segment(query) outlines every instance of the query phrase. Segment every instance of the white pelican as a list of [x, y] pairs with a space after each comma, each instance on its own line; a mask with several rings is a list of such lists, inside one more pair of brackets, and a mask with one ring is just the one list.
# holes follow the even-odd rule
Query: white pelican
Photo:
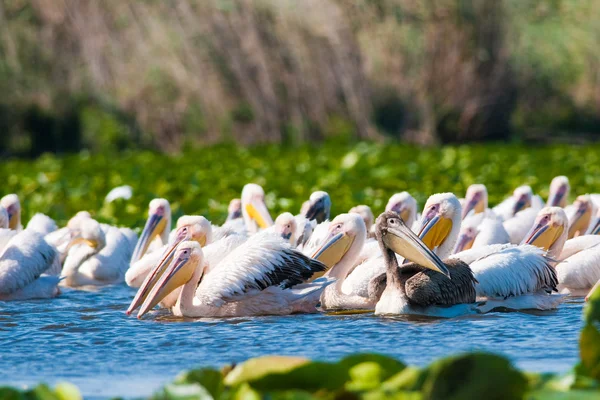
[[361, 216], [365, 224], [368, 237], [374, 237], [373, 231], [374, 217], [373, 213], [370, 207], [366, 205], [359, 205], [350, 209], [347, 213], [355, 213]]
[[314, 191], [307, 202], [303, 203], [300, 214], [307, 218], [309, 220], [316, 220], [317, 223], [320, 223], [329, 219], [330, 215], [331, 204], [331, 200], [329, 194], [323, 191]]
[[9, 229], [9, 218], [8, 214], [6, 210], [3, 206], [0, 206], [0, 255], [2, 251], [6, 246], [12, 237], [18, 233], [16, 231]]
[[506, 199], [491, 210], [503, 220], [507, 220], [511, 218], [520, 211], [533, 206], [537, 211], [543, 207], [543, 202], [538, 196], [534, 196], [531, 187], [526, 184], [515, 189], [512, 196]]
[[251, 234], [258, 232], [259, 229], [265, 229], [273, 225], [273, 221], [268, 211], [265, 201], [265, 194], [263, 188], [256, 184], [246, 184], [243, 189], [241, 197], [243, 218], [247, 232]]
[[408, 193], [409, 192], [404, 191], [404, 192], [397, 193], [391, 196], [385, 208], [385, 211], [393, 211], [398, 213], [401, 217], [407, 226], [412, 228], [416, 221], [418, 217], [417, 212], [417, 203], [413, 196]]
[[26, 229], [12, 237], [0, 253], [0, 300], [19, 300], [52, 298], [60, 293], [57, 286], [60, 279], [56, 276], [43, 275], [51, 268], [58, 256], [55, 248], [48, 244], [40, 234], [32, 230]]
[[472, 184], [467, 189], [464, 201], [464, 205], [462, 205], [462, 219], [464, 219], [472, 212], [475, 214], [485, 213], [488, 209], [488, 194], [486, 186], [482, 184]]
[[161, 247], [167, 243], [171, 227], [171, 211], [169, 202], [166, 199], [158, 198], [152, 200], [149, 205], [148, 218], [132, 255], [131, 264], [141, 259], [146, 252], [151, 252]]
[[9, 219], [9, 229], [19, 231], [23, 229], [21, 222], [21, 207], [19, 199], [16, 194], [8, 194], [0, 199], [0, 206], [4, 207], [8, 213]]
[[[360, 215], [355, 213], [339, 214], [329, 225], [328, 235], [312, 257], [324, 263], [329, 269], [324, 276], [331, 278], [335, 278], [336, 282], [326, 288], [321, 296], [321, 308], [326, 309], [372, 309], [375, 302], [367, 298], [351, 294], [350, 295], [343, 293], [343, 284], [350, 271], [355, 268], [356, 264], [366, 240], [366, 229], [364, 221]], [[369, 280], [365, 280], [367, 285]]]
[[596, 221], [591, 221], [596, 214], [596, 205], [592, 200], [590, 195], [579, 195], [571, 206], [565, 209], [569, 221], [568, 238], [570, 239], [585, 234], [588, 230], [588, 226]]
[[[191, 241], [184, 241], [176, 246], [172, 262], [167, 266], [157, 282], [152, 287], [138, 314], [139, 319], [151, 309], [165, 296], [177, 288], [183, 286], [176, 305], [171, 309], [175, 315], [190, 317], [217, 317], [271, 315], [284, 315], [300, 312], [316, 312], [318, 297], [328, 282], [325, 278], [307, 285], [304, 282], [316, 273], [326, 270], [324, 265], [290, 248], [289, 244], [279, 236], [268, 232], [264, 232], [253, 236], [226, 256], [216, 266], [205, 263], [203, 252], [198, 243]], [[156, 267], [157, 271], [163, 269], [163, 264]], [[210, 244], [205, 250], [209, 251]]]
[[72, 238], [80, 233], [81, 223], [85, 220], [92, 218], [89, 212], [85, 211], [80, 211], [68, 221], [67, 226], [64, 227], [47, 234], [44, 239], [58, 250], [60, 257], [60, 264], [62, 265], [67, 255], [69, 242]]
[[510, 237], [501, 221], [493, 215], [488, 216], [486, 212], [480, 213], [467, 216], [462, 222], [459, 237], [452, 253], [457, 253], [472, 248], [476, 248], [493, 244], [499, 244], [510, 243]]
[[556, 206], [564, 208], [567, 204], [567, 201], [570, 190], [570, 186], [568, 178], [565, 176], [556, 176], [552, 181], [550, 185], [550, 191], [548, 200], [546, 205], [551, 207]]
[[[561, 296], [547, 295], [556, 289], [558, 282], [555, 272], [543, 250], [531, 245], [505, 245], [490, 245], [468, 250], [453, 255], [449, 258], [462, 260], [468, 264], [478, 282], [476, 286], [477, 296], [488, 300], [489, 304], [515, 309], [551, 309], [556, 307], [561, 300]], [[421, 224], [420, 239], [440, 257], [446, 257], [448, 253], [440, 250], [445, 243], [455, 243], [460, 231], [460, 205], [457, 198], [451, 193], [432, 195], [427, 203]], [[455, 222], [458, 214], [459, 222]]]
[[[448, 317], [477, 312], [474, 304], [476, 300], [475, 285], [476, 281], [468, 265], [460, 260], [448, 260], [445, 265], [404, 223], [396, 212], [385, 212], [377, 218], [376, 233], [386, 265], [386, 286], [375, 308], [375, 315], [393, 315], [412, 314]], [[396, 253], [416, 262], [399, 266]]]
[[539, 209], [533, 207], [529, 207], [518, 212], [512, 217], [503, 222], [503, 226], [510, 238], [510, 243], [515, 244], [521, 243], [527, 233], [531, 228], [539, 211]]
[[[204, 216], [183, 216], [178, 219], [176, 231], [170, 236], [169, 243], [153, 252], [148, 254], [130, 267], [125, 276], [125, 280], [128, 286], [132, 287], [145, 288], [138, 291], [127, 312], [129, 314], [136, 308], [142, 304], [149, 292], [150, 287], [156, 283], [164, 271], [171, 259], [175, 248], [177, 244], [185, 240], [190, 240], [198, 242], [200, 246], [204, 246], [209, 243], [213, 243], [214, 236], [211, 224]], [[233, 234], [219, 239], [219, 243], [224, 244], [223, 254], [216, 253], [213, 257], [218, 257], [226, 255], [234, 248], [245, 240], [246, 236], [242, 234]], [[179, 295], [179, 291], [175, 290], [169, 294], [160, 302], [160, 306], [164, 308], [170, 308], [175, 304]], [[163, 264], [163, 269], [159, 270], [155, 269], [158, 264]]]
[[592, 235], [579, 236], [568, 240], [568, 221], [565, 212], [560, 207], [547, 207], [540, 211], [535, 224], [525, 242], [539, 247], [546, 250], [558, 262], [555, 266], [559, 282], [558, 289], [563, 293], [568, 293], [574, 296], [585, 296], [600, 278], [600, 236]]
[[288, 241], [294, 248], [297, 244], [297, 223], [296, 219], [292, 214], [288, 212], [284, 212], [277, 217], [273, 226], [273, 232], [280, 235], [283, 239]]
[[235, 198], [230, 201], [228, 208], [228, 215], [226, 221], [230, 221], [242, 218], [242, 206], [241, 199], [239, 199]]
[[133, 194], [133, 190], [131, 186], [127, 185], [122, 185], [124, 186], [119, 186], [112, 189], [106, 196], [104, 201], [107, 203], [110, 203], [118, 199], [129, 200]]
[[125, 273], [128, 268], [131, 255], [128, 239], [117, 228], [111, 227], [105, 231], [95, 219], [86, 219], [81, 224], [80, 233], [71, 240], [67, 256], [64, 263], [62, 274], [65, 278], [61, 284], [73, 287], [92, 285], [103, 285], [123, 282]]

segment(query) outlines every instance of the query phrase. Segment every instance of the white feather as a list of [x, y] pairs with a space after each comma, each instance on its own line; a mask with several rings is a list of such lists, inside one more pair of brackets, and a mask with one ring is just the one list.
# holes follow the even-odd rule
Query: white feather
[[503, 225], [510, 238], [510, 243], [515, 244], [520, 244], [533, 225], [539, 210], [530, 207], [517, 213], [512, 217], [505, 221]]

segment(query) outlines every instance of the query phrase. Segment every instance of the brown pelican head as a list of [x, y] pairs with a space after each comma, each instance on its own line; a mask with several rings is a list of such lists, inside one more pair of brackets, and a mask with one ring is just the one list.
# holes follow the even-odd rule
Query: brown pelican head
[[527, 208], [531, 207], [533, 195], [533, 192], [530, 186], [526, 185], [518, 187], [514, 190], [513, 195], [514, 202], [512, 212], [513, 216], [518, 212]]
[[568, 178], [565, 176], [556, 176], [552, 181], [550, 185], [550, 190], [549, 197], [547, 202], [547, 206], [551, 207], [556, 206], [564, 208], [567, 204], [567, 200], [570, 190], [570, 184]]
[[588, 230], [588, 227], [592, 221], [592, 217], [596, 214], [596, 208], [594, 203], [592, 200], [590, 195], [580, 195], [574, 202], [572, 211], [569, 216], [569, 222], [568, 239], [582, 235]]
[[241, 199], [239, 199], [235, 198], [230, 201], [228, 208], [228, 215], [226, 220], [229, 221], [237, 219], [242, 217], [242, 206]]
[[418, 235], [423, 242], [436, 254], [440, 257], [444, 258], [450, 255], [454, 247], [460, 230], [461, 222], [461, 207], [460, 203], [455, 195], [451, 193], [441, 193], [430, 196], [425, 205], [421, 219], [419, 222]]
[[169, 264], [178, 245], [185, 241], [193, 241], [202, 246], [212, 241], [212, 228], [210, 222], [202, 216], [185, 216], [178, 219], [178, 227], [173, 237], [164, 251], [159, 262], [148, 275], [140, 287], [127, 311], [128, 315], [140, 305], [144, 301], [148, 294], [150, 289], [160, 278]]
[[359, 214], [351, 213], [338, 215], [329, 225], [328, 234], [323, 243], [315, 252], [311, 257], [325, 264], [328, 268], [332, 268], [329, 272], [329, 276], [340, 278], [345, 278], [346, 275], [340, 270], [344, 268], [336, 268], [336, 266], [346, 260], [354, 261], [359, 254], [366, 240], [367, 230], [362, 218]]
[[140, 318], [159, 303], [170, 293], [177, 288], [184, 285], [191, 280], [197, 267], [200, 266], [204, 267], [204, 258], [201, 246], [197, 241], [183, 241], [178, 245], [170, 262], [166, 267], [162, 275], [151, 288], [141, 307], [137, 317]]
[[304, 203], [301, 210], [301, 214], [305, 216], [309, 220], [315, 220], [320, 223], [330, 218], [331, 201], [330, 197], [328, 193], [324, 191], [317, 191], [312, 193], [308, 201]]
[[417, 213], [417, 203], [415, 199], [408, 192], [404, 191], [404, 192], [394, 194], [390, 198], [386, 206], [385, 211], [393, 211], [398, 213], [401, 217], [407, 226], [411, 227], [416, 219]]
[[376, 236], [383, 250], [388, 249], [421, 266], [443, 274], [450, 278], [450, 274], [448, 269], [439, 257], [409, 228], [403, 222], [399, 214], [392, 211], [383, 212], [377, 219], [376, 228]]
[[567, 239], [567, 229], [569, 223], [566, 214], [562, 208], [558, 207], [544, 207], [538, 214], [532, 228], [523, 240], [522, 244], [528, 244], [536, 246], [546, 250], [553, 257], [558, 257]]
[[482, 184], [473, 184], [468, 187], [465, 198], [464, 202], [464, 206], [462, 210], [462, 218], [463, 220], [472, 210], [475, 214], [484, 213], [488, 206], [488, 194], [486, 186]]
[[297, 222], [294, 216], [290, 212], [286, 212], [279, 215], [276, 219], [274, 225], [274, 229], [277, 234], [281, 235], [282, 238], [290, 242], [290, 244], [295, 245], [297, 237], [296, 239]]
[[132, 263], [140, 259], [146, 252], [150, 244], [156, 237], [160, 237], [162, 240], [162, 245], [167, 243], [171, 222], [171, 210], [168, 200], [161, 198], [155, 198], [149, 204], [148, 217], [144, 228], [133, 252], [131, 260]]
[[9, 229], [14, 230], [18, 230], [21, 222], [21, 207], [19, 197], [15, 194], [8, 194], [0, 199], [0, 206], [4, 207], [8, 213], [9, 223]]
[[366, 205], [359, 205], [350, 209], [348, 213], [352, 213], [360, 215], [364, 222], [366, 227], [367, 232], [370, 232], [373, 225], [375, 219], [370, 207]]
[[257, 232], [258, 230], [267, 228], [273, 225], [273, 221], [268, 211], [265, 201], [265, 194], [263, 188], [256, 184], [246, 184], [243, 189], [241, 197], [242, 209], [242, 213], [248, 232], [253, 233]]

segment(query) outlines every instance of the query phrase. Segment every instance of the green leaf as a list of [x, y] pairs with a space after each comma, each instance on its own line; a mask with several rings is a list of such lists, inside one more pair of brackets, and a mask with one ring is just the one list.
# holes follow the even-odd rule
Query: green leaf
[[423, 394], [425, 399], [438, 399], [451, 400], [472, 399], [499, 400], [522, 399], [527, 387], [527, 380], [520, 372], [513, 368], [509, 361], [505, 358], [497, 355], [482, 353], [472, 353], [438, 360], [429, 366], [429, 374], [423, 386]]
[[549, 390], [551, 389], [543, 389], [527, 393], [525, 399], [528, 400], [597, 400], [600, 395], [598, 392], [578, 390], [573, 390], [568, 392]]
[[25, 392], [25, 397], [29, 400], [29, 399], [34, 400], [59, 400], [58, 396], [45, 384], [40, 384], [34, 388], [30, 390]]
[[67, 382], [60, 382], [55, 386], [54, 391], [57, 397], [61, 400], [82, 400], [83, 398], [77, 386]]
[[593, 293], [588, 296], [587, 303], [584, 308], [584, 318], [587, 323], [600, 323], [600, 284], [595, 289]]
[[246, 383], [241, 384], [233, 394], [231, 398], [234, 400], [262, 400], [261, 395]]
[[302, 357], [276, 356], [264, 356], [250, 359], [237, 365], [225, 378], [224, 383], [229, 386], [235, 386], [245, 382], [253, 381], [261, 378], [267, 375], [277, 373], [285, 373], [299, 366], [309, 363], [311, 361]]
[[359, 364], [358, 364], [349, 369], [349, 373], [351, 381], [346, 384], [346, 389], [352, 391], [362, 391], [371, 390], [376, 388], [382, 383], [383, 368], [378, 364], [374, 362], [364, 362]]
[[308, 391], [315, 391], [323, 389], [333, 391], [342, 388], [349, 379], [348, 370], [338, 364], [327, 363], [323, 362], [312, 362], [295, 368], [287, 372], [267, 374], [260, 378], [248, 382], [252, 387], [261, 391], [270, 391], [294, 389], [300, 389]]
[[18, 390], [10, 387], [0, 387], [0, 399], [7, 400], [22, 400], [25, 398], [23, 394]]
[[180, 384], [185, 384], [196, 383], [202, 386], [217, 400], [223, 391], [224, 386], [222, 373], [216, 370], [208, 368], [203, 368], [183, 372], [175, 379], [175, 383]]
[[339, 363], [343, 368], [349, 369], [354, 366], [366, 362], [373, 362], [378, 364], [382, 370], [382, 375], [381, 377], [382, 381], [387, 379], [401, 371], [406, 367], [402, 362], [390, 357], [378, 354], [355, 354], [343, 358]]
[[581, 332], [579, 346], [580, 344], [580, 354], [582, 371], [585, 375], [595, 379], [600, 379], [600, 333], [594, 325], [587, 323], [584, 327]]
[[215, 400], [212, 396], [205, 388], [198, 384], [194, 383], [195, 384], [168, 384], [160, 391], [152, 397], [155, 400]]
[[405, 390], [412, 391], [420, 391], [428, 374], [428, 369], [421, 369], [414, 367], [406, 367], [405, 369], [390, 378], [382, 384], [382, 389], [389, 391]]

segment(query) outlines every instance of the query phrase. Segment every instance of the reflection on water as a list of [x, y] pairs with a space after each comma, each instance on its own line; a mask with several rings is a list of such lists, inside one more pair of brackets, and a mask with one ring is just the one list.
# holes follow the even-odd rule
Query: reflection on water
[[164, 311], [156, 311], [150, 319], [140, 320], [124, 315], [135, 290], [123, 286], [104, 288], [94, 292], [65, 290], [61, 297], [50, 301], [0, 302], [0, 357], [2, 364], [0, 383], [22, 386], [44, 381], [52, 384], [63, 379], [77, 384], [87, 398], [147, 396], [182, 370], [200, 366], [216, 366], [266, 354], [302, 355], [317, 359], [334, 360], [348, 353], [361, 352], [378, 352], [391, 355], [411, 364], [423, 365], [440, 356], [476, 349], [502, 353], [509, 357], [521, 368], [538, 371], [567, 371], [577, 359], [578, 332], [581, 327], [582, 299], [569, 300], [558, 311], [529, 313], [498, 313], [447, 320], [414, 317], [380, 318], [371, 314], [353, 315], [304, 315], [273, 317], [191, 320], [173, 317]]

